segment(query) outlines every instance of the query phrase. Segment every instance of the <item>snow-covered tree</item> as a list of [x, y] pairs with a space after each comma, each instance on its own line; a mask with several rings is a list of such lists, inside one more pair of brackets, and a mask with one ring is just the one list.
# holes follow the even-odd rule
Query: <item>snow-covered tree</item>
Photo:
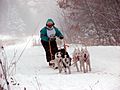
[[[92, 42], [92, 45], [120, 45], [120, 37], [119, 39], [120, 33], [120, 26], [119, 28], [120, 22], [120, 1], [116, 0], [58, 0], [58, 4], [60, 8], [61, 8], [64, 13], [64, 15], [63, 16], [67, 27], [68, 27], [66, 32], [68, 32], [68, 37], [72, 36], [70, 35], [74, 36], [70, 38], [72, 38], [72, 42], [78, 42], [78, 40], [80, 40], [80, 44], [82, 41], [83, 45], [86, 41], [87, 39], [87, 43], [85, 44], [89, 44], [89, 42]], [[79, 35], [79, 38], [78, 37]]]

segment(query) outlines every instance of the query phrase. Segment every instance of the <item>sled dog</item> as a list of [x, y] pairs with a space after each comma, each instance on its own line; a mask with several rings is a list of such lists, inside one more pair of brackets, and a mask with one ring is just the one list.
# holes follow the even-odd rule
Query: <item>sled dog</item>
[[70, 75], [71, 71], [70, 67], [71, 65], [71, 59], [68, 54], [65, 50], [66, 49], [62, 49], [58, 50], [58, 51], [55, 55], [55, 68], [58, 67], [59, 71], [60, 74], [64, 68], [64, 70], [65, 73], [69, 73]]
[[87, 47], [83, 48], [81, 48], [81, 53], [80, 66], [81, 71], [85, 72], [84, 73], [88, 72], [88, 70], [91, 71], [90, 57], [90, 55], [87, 49]]
[[75, 66], [78, 72], [79, 72], [78, 64], [78, 60], [79, 62], [81, 57], [81, 53], [79, 49], [80, 48], [75, 48], [73, 54], [72, 58], [73, 56], [73, 63]]
[[76, 49], [76, 47], [73, 53], [73, 63], [76, 67], [77, 71], [79, 71], [78, 64], [79, 61], [80, 71], [85, 73], [88, 72], [88, 68], [90, 72], [91, 71], [90, 58], [89, 52], [88, 51], [86, 47], [85, 48], [81, 48], [81, 52], [79, 48]]

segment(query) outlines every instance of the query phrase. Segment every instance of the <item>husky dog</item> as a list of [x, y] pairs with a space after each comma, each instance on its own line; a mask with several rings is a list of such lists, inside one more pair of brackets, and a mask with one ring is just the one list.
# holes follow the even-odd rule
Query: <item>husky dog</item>
[[91, 71], [90, 58], [89, 52], [88, 51], [86, 47], [85, 48], [81, 48], [81, 52], [79, 48], [76, 49], [76, 47], [73, 53], [73, 63], [76, 67], [77, 71], [79, 71], [78, 64], [79, 61], [80, 67], [80, 71], [85, 73], [88, 72], [88, 68], [90, 72]]
[[67, 68], [69, 73], [70, 75], [71, 73], [71, 68], [70, 70], [71, 63], [71, 59], [66, 56], [68, 55], [65, 55], [62, 61], [63, 65], [63, 67], [66, 74], [67, 72]]
[[79, 60], [80, 62], [81, 54], [81, 53], [78, 47], [76, 50], [76, 47], [73, 53], [73, 63], [75, 66], [78, 72], [79, 72], [78, 63]]
[[64, 72], [67, 73], [67, 68], [70, 75], [71, 71], [70, 69], [71, 63], [71, 59], [68, 54], [65, 50], [66, 49], [62, 49], [58, 50], [58, 51], [55, 55], [55, 68], [58, 67], [59, 71], [60, 74], [62, 71], [63, 68], [64, 70]]
[[63, 58], [62, 59], [62, 55], [60, 51], [56, 53], [55, 56], [55, 61], [54, 59], [55, 63], [55, 69], [57, 69], [58, 67], [60, 73], [60, 66], [63, 64], [61, 63]]
[[83, 49], [82, 47], [81, 52], [80, 66], [81, 71], [85, 72], [84, 73], [88, 72], [88, 68], [90, 72], [91, 70], [90, 57], [89, 53], [86, 47]]

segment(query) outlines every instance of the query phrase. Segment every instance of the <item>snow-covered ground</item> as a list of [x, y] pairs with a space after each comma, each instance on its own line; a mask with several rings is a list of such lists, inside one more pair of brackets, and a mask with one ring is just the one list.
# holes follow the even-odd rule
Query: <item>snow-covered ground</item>
[[[90, 56], [92, 68], [92, 71], [88, 73], [76, 72], [75, 66], [74, 68], [72, 65], [72, 74], [67, 74], [67, 75], [63, 73], [59, 74], [58, 71], [59, 70], [54, 70], [51, 68], [49, 68], [48, 64], [45, 59], [45, 54], [44, 50], [42, 46], [35, 46], [37, 47], [28, 46], [25, 50], [18, 62], [16, 66], [16, 71], [13, 72], [13, 76], [10, 77], [12, 77], [14, 82], [10, 82], [13, 80], [10, 78], [9, 77], [10, 87], [11, 85], [11, 90], [24, 90], [25, 87], [26, 89], [27, 90], [120, 90], [120, 46], [94, 46], [88, 47], [89, 53], [90, 51]], [[25, 46], [24, 44], [22, 45], [14, 46], [10, 46], [6, 48], [5, 49], [7, 55], [7, 59], [10, 60], [13, 58], [15, 51], [17, 52], [15, 57], [14, 60], [17, 60]], [[71, 56], [75, 46], [80, 47], [80, 45], [70, 45], [70, 47], [68, 48], [68, 52]], [[17, 83], [16, 84], [16, 85], [13, 84]]]
[[[91, 63], [92, 67], [92, 71], [88, 73], [86, 73], [76, 72], [75, 67], [72, 66], [72, 74], [67, 74], [67, 75], [63, 73], [59, 74], [58, 70], [54, 70], [51, 68], [49, 68], [48, 64], [45, 59], [45, 53], [42, 46], [35, 46], [37, 47], [28, 46], [23, 53], [24, 54], [21, 54], [26, 44], [18, 45], [17, 45], [6, 47], [5, 48], [6, 56], [7, 54], [8, 65], [10, 65], [10, 68], [8, 73], [10, 74], [8, 81], [9, 81], [11, 90], [25, 90], [24, 87], [27, 90], [120, 90], [120, 46], [96, 46], [88, 47], [90, 54]], [[40, 25], [37, 29], [38, 29], [42, 28], [45, 24], [47, 18], [53, 18], [55, 21], [58, 26], [60, 21], [59, 19], [60, 15], [59, 17], [60, 10], [59, 10], [57, 5], [56, 0], [41, 0], [39, 3], [39, 0], [29, 0], [27, 4], [25, 4], [26, 0], [17, 0], [19, 1], [12, 0], [12, 2], [8, 0], [9, 7], [8, 18], [2, 18], [3, 22], [2, 24], [1, 22], [1, 30], [5, 28], [5, 29], [10, 31], [5, 31], [4, 29], [4, 33], [10, 32], [15, 26], [15, 31], [11, 33], [17, 32], [18, 34], [18, 30], [24, 31], [23, 34], [25, 34], [24, 28], [24, 24], [28, 26], [31, 30], [27, 29], [32, 33], [29, 34], [33, 34], [32, 28], [34, 31], [34, 27], [37, 27], [38, 22]], [[81, 45], [69, 45], [71, 46], [68, 48], [68, 52], [71, 56], [74, 49], [77, 46], [81, 47], [79, 46]], [[13, 37], [9, 36], [6, 36], [0, 35], [0, 39], [3, 40], [10, 39]], [[23, 21], [17, 21], [19, 25], [22, 25], [23, 27], [19, 28], [17, 28], [17, 24], [14, 24], [16, 19], [17, 20], [21, 20], [23, 19], [24, 23], [22, 22]], [[4, 27], [6, 24], [6, 22], [11, 22], [8, 24], [12, 26], [5, 26], [10, 28], [11, 29], [7, 29]], [[14, 72], [10, 73], [14, 66], [17, 67], [12, 71]], [[18, 61], [16, 65], [15, 65], [15, 61]], [[1, 76], [0, 77], [0, 83], [2, 82], [1, 80]], [[15, 12], [16, 8], [19, 9]], [[11, 66], [10, 64], [12, 60], [12, 64]], [[1, 70], [0, 69], [0, 74], [1, 74]], [[17, 12], [18, 11], [19, 11], [18, 15]], [[4, 20], [7, 19], [8, 21]], [[4, 13], [3, 16], [5, 16]], [[40, 19], [40, 23], [39, 22]], [[4, 24], [5, 21], [5, 25]]]

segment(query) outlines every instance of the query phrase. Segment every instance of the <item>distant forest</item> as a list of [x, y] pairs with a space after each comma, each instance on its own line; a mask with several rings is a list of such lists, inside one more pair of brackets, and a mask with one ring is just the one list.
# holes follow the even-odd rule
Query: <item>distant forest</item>
[[67, 38], [66, 36], [67, 42], [69, 39], [69, 42], [74, 43], [79, 43], [89, 45], [120, 45], [120, 1], [118, 0], [58, 0], [57, 2], [62, 11], [62, 13], [61, 14], [64, 19], [64, 21], [63, 22], [66, 27], [62, 27], [65, 31]]

